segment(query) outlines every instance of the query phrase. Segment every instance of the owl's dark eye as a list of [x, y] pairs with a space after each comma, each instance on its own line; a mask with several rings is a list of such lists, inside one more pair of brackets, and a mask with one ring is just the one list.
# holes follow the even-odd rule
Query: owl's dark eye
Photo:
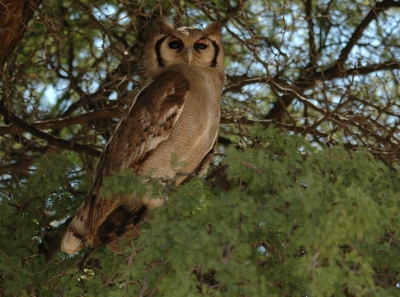
[[207, 48], [208, 46], [207, 44], [201, 41], [199, 41], [195, 44], [195, 48], [201, 50], [203, 50]]
[[176, 39], [173, 40], [168, 43], [169, 48], [174, 49], [178, 49], [182, 47], [182, 42], [180, 40]]

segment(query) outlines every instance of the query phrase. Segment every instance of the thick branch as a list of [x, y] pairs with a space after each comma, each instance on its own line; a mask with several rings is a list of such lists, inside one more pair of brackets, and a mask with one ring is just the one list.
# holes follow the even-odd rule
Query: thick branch
[[383, 70], [389, 70], [400, 69], [400, 63], [396, 61], [394, 62], [389, 62], [361, 67], [354, 68], [348, 69], [344, 71], [345, 76], [354, 75], [364, 75]]
[[27, 161], [23, 161], [18, 163], [14, 163], [10, 164], [0, 165], [0, 175], [9, 174], [17, 174], [25, 171], [31, 166], [32, 162], [31, 160]]
[[397, 61], [389, 61], [391, 62], [387, 62], [365, 66], [347, 69], [333, 73], [330, 72], [330, 69], [320, 72], [316, 73], [315, 79], [318, 80], [331, 80], [340, 77], [347, 77], [351, 75], [364, 75], [372, 73], [378, 71], [387, 70], [391, 70], [400, 69], [400, 63]]
[[[107, 109], [91, 111], [87, 113], [73, 117], [69, 117], [58, 119], [54, 119], [32, 123], [30, 125], [33, 127], [41, 129], [60, 129], [68, 126], [85, 123], [89, 121], [89, 120], [105, 118], [119, 118], [122, 116], [123, 112], [116, 107]], [[6, 126], [0, 127], [0, 135], [12, 134], [16, 134], [22, 132], [23, 130], [22, 128], [16, 125], [11, 124]]]
[[76, 152], [85, 153], [93, 156], [100, 157], [100, 152], [88, 146], [82, 145], [69, 141], [58, 138], [48, 133], [42, 131], [36, 128], [24, 121], [19, 118], [4, 106], [3, 102], [0, 102], [0, 114], [2, 115], [13, 124], [21, 129], [58, 147], [68, 149]]
[[21, 0], [17, 1], [13, 0], [2, 0], [0, 3], [0, 74], [1, 74], [3, 67], [9, 56], [22, 37], [27, 27], [27, 25], [34, 13], [42, 2], [42, 0]]

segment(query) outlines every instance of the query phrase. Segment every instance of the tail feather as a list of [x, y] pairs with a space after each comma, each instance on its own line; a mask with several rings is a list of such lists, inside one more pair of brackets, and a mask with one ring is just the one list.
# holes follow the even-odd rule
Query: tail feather
[[62, 240], [61, 247], [62, 251], [69, 254], [74, 254], [83, 248], [87, 241], [86, 236], [86, 228], [83, 221], [79, 217], [75, 216], [71, 222]]
[[134, 210], [128, 208], [124, 205], [120, 205], [110, 212], [101, 223], [101, 224], [94, 227], [92, 232], [88, 231], [89, 227], [85, 225], [86, 219], [85, 220], [86, 215], [82, 215], [79, 210], [72, 220], [62, 240], [61, 247], [64, 252], [70, 254], [74, 254], [81, 250], [88, 241], [92, 248], [100, 246], [107, 245], [114, 251], [117, 251], [120, 240], [124, 238], [129, 239], [133, 239], [140, 235], [139, 229], [140, 225], [146, 215], [147, 215], [148, 209], [146, 205], [142, 204]]
[[[124, 205], [120, 205], [111, 212], [106, 218], [97, 228], [95, 233], [90, 240], [91, 247], [101, 246], [103, 245], [110, 244], [117, 241], [121, 238], [125, 238], [130, 239], [136, 238], [139, 232], [138, 227], [139, 223], [143, 220], [147, 213], [147, 207], [144, 205], [142, 205], [135, 210], [130, 210]], [[116, 243], [112, 244], [116, 246]]]

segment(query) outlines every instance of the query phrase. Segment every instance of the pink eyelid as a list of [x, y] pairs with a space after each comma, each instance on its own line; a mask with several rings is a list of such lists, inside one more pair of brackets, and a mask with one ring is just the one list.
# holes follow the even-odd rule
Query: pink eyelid
[[203, 39], [201, 39], [197, 41], [196, 44], [203, 44], [207, 45], [207, 41]]

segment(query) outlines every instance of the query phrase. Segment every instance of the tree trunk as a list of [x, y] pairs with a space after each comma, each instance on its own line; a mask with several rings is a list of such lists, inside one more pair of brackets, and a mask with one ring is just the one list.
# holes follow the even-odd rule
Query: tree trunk
[[32, 18], [34, 13], [42, 2], [42, 0], [1, 0], [0, 3], [0, 75], [1, 75], [4, 64], [15, 47], [22, 37], [27, 27], [28, 22]]

